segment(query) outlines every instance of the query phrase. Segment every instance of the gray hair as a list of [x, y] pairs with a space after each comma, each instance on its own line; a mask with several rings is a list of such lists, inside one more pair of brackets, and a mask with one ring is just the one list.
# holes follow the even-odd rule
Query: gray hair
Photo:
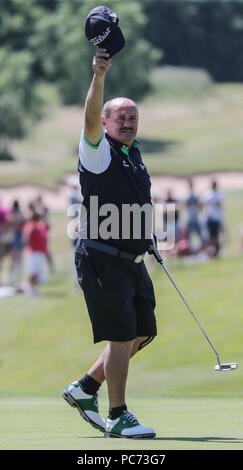
[[110, 100], [106, 102], [103, 107], [102, 112], [102, 116], [106, 117], [104, 118], [108, 118], [110, 117], [111, 109], [111, 104], [112, 100]]
[[[137, 106], [135, 102], [129, 98], [119, 97], [118, 97], [107, 101], [104, 105], [102, 110], [102, 114], [100, 114], [106, 118], [109, 118], [111, 113], [112, 108], [113, 102], [119, 99], [124, 99], [128, 100], [132, 103], [133, 103], [137, 110]], [[138, 114], [138, 109], [137, 112]]]

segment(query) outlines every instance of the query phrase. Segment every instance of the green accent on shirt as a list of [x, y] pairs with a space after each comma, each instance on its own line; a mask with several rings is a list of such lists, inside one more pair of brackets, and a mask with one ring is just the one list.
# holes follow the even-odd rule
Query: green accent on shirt
[[121, 148], [121, 151], [127, 156], [129, 156], [129, 150], [127, 146], [125, 145], [124, 144]]
[[98, 145], [95, 146], [88, 142], [86, 138], [85, 137], [85, 136], [83, 131], [83, 138], [86, 144], [91, 148], [97, 150], [104, 137], [104, 132], [103, 130], [102, 136], [98, 144]]
[[126, 156], [133, 169], [133, 170], [135, 174], [136, 169], [135, 171], [135, 167], [134, 165], [130, 158], [129, 154], [129, 150], [127, 146], [125, 145], [124, 144], [121, 148], [121, 150]]
[[135, 148], [139, 148], [140, 146], [139, 142], [135, 140], [134, 139], [133, 146]]

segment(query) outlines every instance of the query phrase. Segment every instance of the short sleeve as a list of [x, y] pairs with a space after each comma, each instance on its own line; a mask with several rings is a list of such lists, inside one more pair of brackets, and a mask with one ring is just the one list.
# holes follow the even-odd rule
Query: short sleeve
[[79, 147], [79, 158], [81, 163], [84, 168], [93, 173], [98, 174], [104, 172], [108, 168], [111, 161], [110, 146], [103, 132], [102, 137], [98, 145], [94, 146], [87, 141], [84, 135], [84, 133], [82, 130]]

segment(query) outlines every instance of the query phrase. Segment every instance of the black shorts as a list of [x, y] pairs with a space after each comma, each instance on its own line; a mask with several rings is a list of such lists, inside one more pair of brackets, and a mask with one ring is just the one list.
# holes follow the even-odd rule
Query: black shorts
[[102, 252], [91, 248], [83, 247], [78, 243], [75, 252], [75, 262], [78, 282], [83, 290], [92, 326], [94, 343], [104, 340], [113, 341], [129, 341], [134, 339], [139, 336], [151, 337], [156, 336], [157, 332], [155, 314], [154, 316], [155, 300], [153, 285], [146, 268], [144, 262], [138, 263], [111, 255]]

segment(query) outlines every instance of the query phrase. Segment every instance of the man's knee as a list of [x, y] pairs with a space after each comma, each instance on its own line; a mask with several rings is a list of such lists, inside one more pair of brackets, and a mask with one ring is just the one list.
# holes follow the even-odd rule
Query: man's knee
[[112, 341], [108, 344], [110, 344], [110, 350], [123, 351], [132, 351], [136, 340], [134, 339], [135, 340], [127, 341]]

